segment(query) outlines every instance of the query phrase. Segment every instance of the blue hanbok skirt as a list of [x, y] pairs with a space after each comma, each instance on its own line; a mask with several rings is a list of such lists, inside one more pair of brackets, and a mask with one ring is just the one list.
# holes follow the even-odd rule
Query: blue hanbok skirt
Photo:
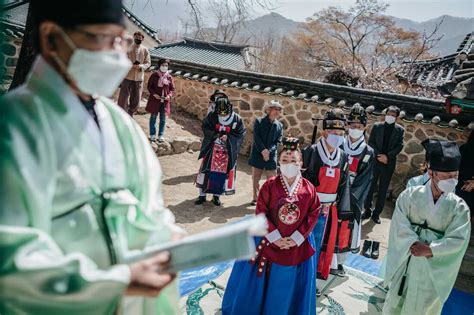
[[[240, 261], [235, 263], [228, 283], [225, 292], [222, 305], [222, 314], [249, 315], [255, 314], [288, 315], [298, 314], [311, 315], [316, 314], [316, 269], [315, 254], [313, 256], [296, 266], [285, 266], [272, 263], [269, 273], [264, 272], [261, 276], [257, 276], [258, 264], [250, 264], [249, 261]], [[314, 237], [311, 233], [308, 240], [315, 249]], [[259, 244], [261, 238], [256, 238], [256, 244]]]
[[314, 255], [315, 259], [314, 259], [316, 271], [317, 271], [317, 266], [321, 250], [326, 228], [326, 224], [328, 216], [329, 215], [325, 214], [320, 213], [316, 224], [311, 233], [313, 235], [316, 246], [314, 247], [316, 252]]

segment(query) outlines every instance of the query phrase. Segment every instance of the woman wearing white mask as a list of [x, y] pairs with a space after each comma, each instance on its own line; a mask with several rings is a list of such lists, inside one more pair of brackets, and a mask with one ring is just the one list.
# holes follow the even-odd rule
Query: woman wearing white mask
[[25, 83], [0, 99], [2, 114], [0, 126], [0, 250], [2, 257], [0, 266], [1, 314], [173, 314], [177, 312], [178, 292], [173, 280], [174, 275], [159, 271], [166, 267], [170, 255], [159, 255], [130, 265], [125, 262], [129, 255], [157, 242], [168, 242], [176, 228], [172, 213], [164, 207], [161, 191], [161, 170], [157, 159], [139, 125], [116, 104], [109, 99], [131, 67], [126, 51], [128, 45], [121, 1], [100, 0], [66, 1], [30, 0], [30, 7], [36, 19], [39, 54]]
[[174, 85], [172, 77], [168, 71], [170, 63], [169, 59], [160, 59], [157, 64], [159, 69], [151, 75], [148, 81], [147, 87], [150, 95], [145, 110], [150, 113], [149, 128], [151, 142], [156, 140], [156, 123], [157, 117], [159, 114], [158, 142], [162, 142], [164, 139], [164, 134], [166, 122], [166, 116], [170, 116], [170, 110], [171, 98], [174, 93]]
[[[317, 143], [305, 149], [303, 154], [305, 171], [302, 175], [315, 185], [319, 199], [323, 205], [319, 220], [313, 232], [315, 236], [318, 251], [324, 243], [324, 251], [317, 255], [318, 263], [318, 278], [327, 279], [330, 273], [342, 275], [342, 266], [338, 262], [337, 254], [349, 251], [350, 247], [348, 235], [342, 236], [340, 232], [354, 217], [350, 205], [348, 159], [341, 146], [344, 140], [346, 118], [342, 109], [332, 109], [327, 111], [323, 120], [323, 130]], [[336, 247], [336, 240], [341, 241]], [[332, 225], [325, 226], [328, 221]]]
[[[364, 201], [367, 196], [369, 187], [372, 179], [373, 167], [375, 161], [374, 150], [366, 143], [364, 135], [367, 123], [367, 116], [363, 107], [359, 104], [354, 104], [348, 116], [348, 134], [344, 142], [344, 152], [348, 155], [349, 167], [349, 177], [351, 185], [351, 208], [354, 215], [354, 219], [350, 243], [351, 252], [358, 252], [360, 248], [361, 230], [361, 216], [363, 211]], [[367, 257], [378, 258], [379, 244], [378, 242], [369, 243], [367, 240], [363, 249], [371, 249], [367, 252], [362, 253]]]
[[384, 278], [384, 284], [389, 287], [383, 309], [382, 314], [441, 314], [441, 310], [451, 291], [456, 280], [462, 260], [469, 242], [471, 225], [469, 207], [463, 200], [454, 193], [457, 182], [461, 156], [456, 142], [441, 141], [428, 143], [430, 154], [429, 168], [428, 172], [431, 180], [424, 185], [411, 187], [402, 192], [397, 200], [391, 223]]
[[298, 148], [298, 139], [286, 137], [283, 141], [283, 149], [279, 155], [280, 174], [267, 180], [262, 186], [259, 193], [256, 208], [256, 214], [265, 214], [268, 222], [269, 232], [265, 237], [256, 239], [257, 251], [256, 257], [249, 261], [236, 262], [227, 285], [222, 305], [222, 315], [257, 314], [303, 314], [311, 315], [316, 313], [316, 266], [314, 237], [311, 232], [317, 220], [320, 206], [315, 188], [310, 182], [302, 177], [300, 173], [302, 164], [301, 153]]

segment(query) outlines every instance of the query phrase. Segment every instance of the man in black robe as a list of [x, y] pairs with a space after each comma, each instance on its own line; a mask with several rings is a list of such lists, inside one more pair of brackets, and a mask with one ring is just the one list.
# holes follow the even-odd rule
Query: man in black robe
[[[360, 247], [361, 229], [361, 218], [363, 210], [363, 205], [368, 193], [368, 188], [371, 182], [375, 160], [374, 150], [365, 142], [365, 131], [367, 124], [367, 116], [363, 107], [356, 103], [351, 109], [348, 119], [348, 134], [344, 143], [344, 152], [348, 155], [349, 167], [349, 172], [351, 187], [351, 209], [354, 215], [353, 227], [351, 241], [351, 252], [358, 252]], [[379, 248], [374, 248], [377, 252]]]
[[316, 254], [318, 258], [318, 278], [327, 279], [330, 273], [343, 276], [344, 272], [339, 259], [344, 257], [344, 253], [350, 250], [349, 237], [350, 233], [349, 226], [354, 217], [350, 205], [348, 162], [347, 156], [340, 147], [344, 140], [345, 125], [346, 119], [342, 109], [331, 109], [325, 115], [323, 122], [323, 130], [320, 139], [314, 144], [304, 149], [303, 154], [303, 176], [309, 180], [315, 187], [322, 206], [317, 224], [313, 231], [316, 243]]

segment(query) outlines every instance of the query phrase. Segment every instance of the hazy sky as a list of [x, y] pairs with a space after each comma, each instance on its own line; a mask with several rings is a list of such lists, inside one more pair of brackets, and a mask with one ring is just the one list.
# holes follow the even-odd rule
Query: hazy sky
[[[416, 21], [425, 21], [445, 14], [460, 17], [474, 17], [474, 0], [387, 0], [384, 2], [390, 5], [387, 10], [387, 14], [397, 17], [410, 19]], [[330, 6], [338, 6], [347, 8], [354, 4], [355, 0], [289, 0], [277, 0], [276, 4], [278, 7], [275, 11], [288, 18], [298, 21], [304, 21], [305, 18], [323, 8]]]

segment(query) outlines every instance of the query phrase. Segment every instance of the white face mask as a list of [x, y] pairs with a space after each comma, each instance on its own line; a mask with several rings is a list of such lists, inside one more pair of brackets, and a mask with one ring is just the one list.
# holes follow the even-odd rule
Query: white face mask
[[160, 66], [160, 70], [163, 74], [164, 73], [168, 71], [168, 66]]
[[391, 124], [395, 123], [396, 119], [396, 118], [390, 115], [386, 115], [385, 117], [385, 121], [387, 124]]
[[280, 165], [280, 170], [283, 176], [284, 176], [287, 178], [293, 178], [297, 176], [300, 172], [300, 166], [296, 164], [292, 163], [287, 163], [289, 164], [284, 164]]
[[334, 148], [336, 148], [340, 146], [343, 142], [345, 137], [333, 134], [328, 134], [327, 138], [326, 139], [327, 144]]
[[354, 129], [356, 128], [350, 128], [348, 134], [349, 132], [349, 136], [355, 139], [358, 139], [363, 135], [364, 131], [365, 130]]
[[57, 57], [54, 59], [64, 67], [67, 73], [74, 81], [80, 91], [88, 95], [111, 96], [125, 77], [132, 66], [131, 62], [128, 58], [125, 52], [116, 50], [98, 51], [94, 51], [78, 48], [66, 34], [62, 33], [66, 42], [73, 51], [72, 55], [67, 66]]
[[456, 178], [451, 178], [447, 179], [439, 180], [437, 184], [438, 188], [445, 193], [454, 192], [456, 185], [457, 187], [458, 181]]
[[227, 123], [228, 123], [229, 117], [230, 119], [230, 114], [224, 116], [218, 115], [218, 120], [221, 125], [223, 125]]

